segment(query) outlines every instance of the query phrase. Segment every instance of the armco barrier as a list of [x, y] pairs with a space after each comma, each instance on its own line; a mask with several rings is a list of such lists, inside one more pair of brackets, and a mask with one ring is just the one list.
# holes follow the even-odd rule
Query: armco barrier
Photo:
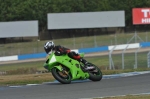
[[88, 53], [97, 52], [108, 51], [108, 46], [103, 46], [105, 47], [100, 47], [90, 48], [86, 48], [80, 49], [78, 50], [80, 54], [81, 53]]
[[29, 54], [22, 55], [18, 55], [18, 60], [31, 59], [38, 58], [42, 58], [46, 57], [46, 53], [44, 51], [43, 53], [39, 53]]
[[[91, 48], [85, 48], [72, 50], [78, 53], [84, 53], [87, 54], [85, 53], [100, 52], [107, 51], [111, 50], [114, 46], [116, 46], [115, 50], [120, 50], [124, 49], [127, 45], [128, 44], [124, 44], [120, 45], [108, 46], [99, 47]], [[46, 57], [46, 53], [44, 52], [42, 53], [36, 53], [32, 54], [18, 55], [10, 56], [0, 57], [0, 61], [4, 61], [19, 60], [31, 59], [38, 58], [45, 58]], [[146, 47], [150, 47], [150, 42], [143, 42], [139, 43], [129, 44], [128, 49], [137, 48], [142, 47], [142, 48]]]
[[[126, 48], [127, 46], [127, 44], [124, 44], [120, 45], [114, 45], [117, 47], [113, 50], [122, 50]], [[135, 43], [133, 44], [129, 44], [129, 45], [127, 49], [138, 48], [140, 47], [140, 44], [139, 43]], [[111, 50], [115, 47], [113, 46], [109, 46], [108, 49]]]
[[[43, 53], [39, 53], [29, 54], [22, 55], [18, 55], [18, 60], [32, 59], [39, 58], [45, 58], [46, 57], [46, 53], [44, 51]], [[78, 54], [78, 49], [73, 49], [75, 50], [71, 50], [77, 52]]]
[[150, 47], [150, 42], [144, 42], [140, 43], [140, 47], [141, 45], [143, 49], [145, 47]]
[[7, 61], [18, 60], [18, 56], [16, 55], [12, 56], [10, 56], [0, 57], [0, 61]]

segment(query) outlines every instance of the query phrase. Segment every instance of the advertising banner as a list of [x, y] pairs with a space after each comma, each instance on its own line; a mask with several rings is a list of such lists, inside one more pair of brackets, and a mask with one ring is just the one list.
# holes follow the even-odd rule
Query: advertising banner
[[38, 35], [38, 29], [39, 31], [38, 27], [39, 29], [38, 24], [38, 20], [33, 20], [29, 21], [18, 21], [4, 22], [0, 22], [0, 38], [16, 37], [37, 37]]
[[48, 13], [48, 29], [73, 29], [77, 28], [75, 29], [86, 28], [95, 28], [112, 27], [124, 27], [125, 25], [125, 11], [104, 11], [100, 12], [85, 12], [63, 13]]
[[133, 24], [135, 25], [138, 24], [150, 24], [150, 8], [133, 8], [132, 11]]

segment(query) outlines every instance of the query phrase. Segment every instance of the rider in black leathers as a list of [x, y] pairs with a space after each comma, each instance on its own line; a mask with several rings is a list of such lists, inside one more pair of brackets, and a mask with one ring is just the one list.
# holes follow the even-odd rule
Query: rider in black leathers
[[90, 67], [87, 66], [88, 62], [84, 59], [82, 57], [81, 58], [79, 54], [73, 51], [72, 51], [69, 49], [59, 45], [57, 46], [56, 47], [53, 41], [49, 41], [45, 43], [44, 48], [46, 53], [49, 54], [53, 51], [55, 51], [55, 55], [59, 55], [68, 54], [69, 57], [73, 59], [78, 60], [78, 61], [83, 63], [84, 65], [85, 70], [89, 70], [95, 68], [93, 67], [94, 68]]

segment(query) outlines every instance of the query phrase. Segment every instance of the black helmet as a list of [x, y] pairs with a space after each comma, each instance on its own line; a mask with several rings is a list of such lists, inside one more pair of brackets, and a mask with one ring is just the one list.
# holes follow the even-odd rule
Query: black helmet
[[55, 46], [53, 41], [49, 41], [45, 43], [44, 48], [47, 54], [50, 53]]

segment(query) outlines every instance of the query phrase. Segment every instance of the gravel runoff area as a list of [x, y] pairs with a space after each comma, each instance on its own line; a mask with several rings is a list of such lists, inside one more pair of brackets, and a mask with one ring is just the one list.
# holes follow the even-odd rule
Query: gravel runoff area
[[[0, 64], [7, 64], [16, 63], [29, 62], [39, 61], [43, 61], [47, 58], [39, 58], [35, 59], [29, 59], [23, 60], [9, 61], [1, 61]], [[98, 52], [85, 54], [85, 57], [89, 57], [98, 56], [108, 55], [109, 53], [109, 51], [105, 51], [107, 52]], [[150, 51], [150, 47], [146, 47], [148, 48], [143, 48], [139, 49], [138, 53], [139, 52], [149, 52]], [[132, 53], [136, 52], [137, 49], [129, 49], [124, 52], [126, 53]], [[116, 50], [118, 51], [113, 51], [112, 55], [113, 54], [120, 54], [124, 51], [122, 50]]]

